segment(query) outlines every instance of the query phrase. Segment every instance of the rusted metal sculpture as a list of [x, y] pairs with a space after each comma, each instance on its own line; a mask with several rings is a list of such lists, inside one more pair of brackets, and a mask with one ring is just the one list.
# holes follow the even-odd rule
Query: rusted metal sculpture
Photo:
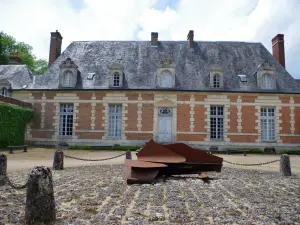
[[221, 172], [223, 158], [210, 154], [202, 150], [199, 150], [182, 143], [178, 143], [165, 145], [161, 145], [151, 140], [137, 153], [137, 160], [132, 160], [131, 157], [126, 157], [125, 162], [125, 173], [127, 184], [142, 183], [148, 183], [152, 181], [157, 177], [163, 175], [197, 174], [200, 174], [200, 178], [204, 179], [207, 178], [207, 172]]

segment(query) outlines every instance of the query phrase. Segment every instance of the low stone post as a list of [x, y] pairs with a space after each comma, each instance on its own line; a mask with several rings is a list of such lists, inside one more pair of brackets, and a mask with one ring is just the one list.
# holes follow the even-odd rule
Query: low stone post
[[288, 154], [283, 154], [282, 156], [281, 154], [280, 163], [280, 174], [284, 176], [291, 176], [291, 172], [290, 159]]
[[131, 151], [126, 151], [126, 159], [132, 159]]
[[36, 224], [47, 223], [52, 222], [56, 220], [56, 215], [54, 195], [53, 188], [52, 174], [49, 168], [44, 166], [37, 166], [29, 171], [27, 184], [26, 197], [25, 214], [25, 218], [26, 224]]
[[5, 180], [7, 173], [7, 156], [3, 154], [0, 154], [0, 186], [4, 185], [5, 183], [6, 185], [6, 178]]
[[64, 162], [64, 155], [63, 151], [59, 150], [57, 150], [54, 155], [53, 168], [55, 170], [63, 170], [64, 164], [63, 166]]

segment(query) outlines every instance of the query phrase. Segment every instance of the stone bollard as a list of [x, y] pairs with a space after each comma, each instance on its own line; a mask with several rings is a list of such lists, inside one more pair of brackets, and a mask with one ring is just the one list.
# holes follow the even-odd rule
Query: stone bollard
[[64, 159], [64, 155], [63, 151], [57, 150], [54, 155], [53, 168], [55, 170], [63, 170]]
[[280, 174], [284, 176], [291, 176], [291, 172], [290, 159], [288, 154], [283, 154], [282, 156], [281, 154], [280, 163]]
[[131, 152], [132, 151], [126, 151], [126, 159], [132, 159]]
[[6, 183], [6, 178], [5, 180], [7, 173], [7, 156], [3, 154], [0, 154], [0, 186], [3, 185], [7, 184]]
[[52, 175], [51, 171], [48, 167], [42, 166], [36, 166], [29, 172], [28, 177], [26, 194], [25, 217], [26, 224], [36, 224], [47, 223], [55, 221], [56, 217], [55, 202], [54, 197]]

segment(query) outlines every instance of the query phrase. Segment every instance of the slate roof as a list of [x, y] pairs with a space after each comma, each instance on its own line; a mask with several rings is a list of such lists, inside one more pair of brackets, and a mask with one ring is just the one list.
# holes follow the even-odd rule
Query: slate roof
[[[217, 64], [224, 68], [224, 86], [223, 91], [252, 92], [262, 92], [257, 86], [257, 78], [256, 73], [258, 66], [267, 60], [276, 67], [277, 90], [268, 92], [284, 92], [289, 93], [296, 92], [300, 92], [300, 84], [282, 67], [268, 50], [260, 43], [230, 42], [194, 42], [194, 51], [189, 50], [187, 41], [160, 41], [157, 48], [151, 46], [151, 41], [78, 41], [71, 43], [55, 62], [50, 67], [43, 76], [37, 76], [35, 80], [35, 84], [29, 86], [28, 89], [58, 89], [59, 67], [62, 61], [69, 57], [75, 62], [80, 72], [79, 83], [76, 89], [109, 89], [109, 65], [117, 61], [124, 66], [124, 76], [123, 89], [128, 90], [128, 89], [157, 90], [155, 74], [157, 70], [157, 63], [167, 57], [171, 57], [176, 66], [175, 70], [176, 82], [176, 90], [199, 91], [210, 91], [209, 78], [209, 74], [212, 67]], [[247, 74], [247, 82], [240, 82], [239, 74]], [[94, 80], [87, 79], [88, 73], [95, 73]]]
[[23, 89], [32, 86], [33, 76], [32, 74], [26, 65], [0, 65], [0, 83], [5, 83], [9, 82], [12, 89]]

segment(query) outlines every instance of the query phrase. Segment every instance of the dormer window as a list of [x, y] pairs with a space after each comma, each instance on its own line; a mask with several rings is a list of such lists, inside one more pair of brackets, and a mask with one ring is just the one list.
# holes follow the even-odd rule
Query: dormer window
[[170, 71], [164, 70], [164, 72], [163, 70], [159, 76], [159, 87], [164, 88], [169, 88], [173, 87], [173, 82], [172, 73]]
[[108, 67], [110, 75], [109, 80], [109, 86], [112, 88], [119, 88], [123, 87], [123, 81], [124, 71], [124, 67], [120, 62], [120, 60], [118, 60], [118, 61], [111, 64]]
[[213, 77], [213, 87], [216, 88], [220, 88], [220, 75], [218, 74], [214, 74]]
[[258, 66], [257, 75], [257, 83], [259, 88], [263, 90], [275, 90], [276, 88], [276, 67], [268, 62], [267, 60], [260, 65]]
[[72, 87], [74, 83], [74, 76], [72, 72], [70, 71], [66, 71], [63, 76], [63, 86], [66, 87]]
[[1, 95], [3, 96], [7, 96], [7, 88], [3, 87], [1, 90]]
[[210, 74], [210, 85], [211, 89], [223, 89], [223, 73], [224, 71], [222, 67], [218, 65], [214, 65], [211, 69]]
[[174, 63], [171, 57], [168, 56], [168, 57], [163, 58], [162, 60], [157, 63], [156, 80], [156, 84], [158, 88], [174, 88], [175, 86], [175, 69], [176, 65]]
[[64, 88], [75, 88], [77, 83], [77, 78], [78, 68], [76, 64], [69, 58], [65, 59], [67, 60], [62, 61], [62, 62], [59, 67], [60, 68], [59, 83], [59, 87]]
[[267, 73], [266, 73], [262, 75], [262, 88], [265, 89], [273, 89], [273, 82], [272, 75]]
[[115, 87], [119, 87], [120, 85], [120, 74], [117, 72], [116, 71], [113, 75], [113, 86]]

